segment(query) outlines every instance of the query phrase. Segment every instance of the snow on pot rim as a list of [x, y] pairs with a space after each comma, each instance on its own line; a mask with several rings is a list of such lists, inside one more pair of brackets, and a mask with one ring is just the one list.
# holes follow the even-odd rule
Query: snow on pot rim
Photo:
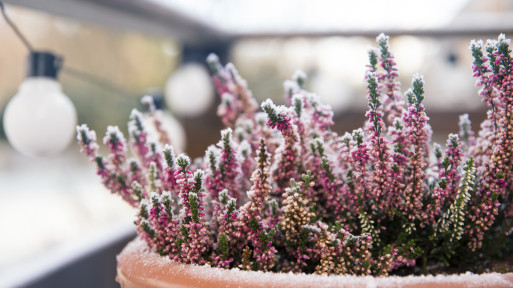
[[206, 287], [210, 288], [225, 287], [278, 287], [283, 288], [292, 287], [296, 288], [307, 287], [431, 287], [439, 287], [513, 287], [513, 273], [502, 274], [496, 273], [474, 274], [469, 272], [457, 275], [417, 276], [400, 277], [396, 276], [383, 277], [363, 276], [335, 276], [261, 272], [262, 271], [243, 271], [236, 269], [213, 268], [206, 265], [202, 266], [178, 263], [152, 252], [144, 241], [137, 238], [128, 244], [118, 256], [117, 280], [123, 288], [147, 287], [152, 288], [191, 287]]

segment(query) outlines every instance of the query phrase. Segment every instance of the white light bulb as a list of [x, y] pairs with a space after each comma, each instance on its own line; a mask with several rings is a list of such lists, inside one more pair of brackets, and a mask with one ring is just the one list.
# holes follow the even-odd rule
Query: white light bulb
[[211, 105], [214, 99], [214, 91], [209, 74], [204, 66], [194, 63], [190, 63], [182, 66], [169, 78], [166, 84], [166, 89], [165, 93], [166, 101], [173, 112], [174, 113], [180, 116], [197, 116], [205, 112]]
[[30, 77], [20, 84], [19, 92], [11, 99], [6, 108], [4, 114], [4, 130], [11, 145], [22, 154], [33, 157], [41, 157], [54, 155], [64, 150], [72, 140], [75, 133], [74, 131], [77, 121], [77, 116], [76, 111], [71, 101], [61, 92], [61, 86], [55, 79], [44, 77]]

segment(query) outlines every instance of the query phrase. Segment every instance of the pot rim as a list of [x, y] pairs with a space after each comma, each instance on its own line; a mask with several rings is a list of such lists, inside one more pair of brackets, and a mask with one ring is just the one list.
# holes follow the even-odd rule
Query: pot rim
[[280, 273], [255, 271], [244, 271], [237, 269], [230, 269], [216, 268], [208, 265], [198, 266], [200, 265], [178, 263], [151, 251], [145, 242], [136, 236], [121, 252], [117, 257], [117, 280], [124, 288], [139, 287], [206, 287], [210, 288], [223, 287], [278, 287], [282, 288], [317, 287], [429, 287], [435, 285], [439, 287], [513, 287], [513, 273], [502, 274], [494, 272], [495, 273], [476, 274], [468, 272], [463, 274], [415, 276], [389, 276], [385, 277], [340, 275], [334, 276], [307, 274]]

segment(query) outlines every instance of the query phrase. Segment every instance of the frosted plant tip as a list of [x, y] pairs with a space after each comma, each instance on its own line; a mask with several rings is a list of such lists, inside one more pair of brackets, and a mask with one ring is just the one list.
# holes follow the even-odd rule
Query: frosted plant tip
[[211, 53], [207, 56], [206, 61], [209, 63], [215, 63], [219, 62], [219, 59], [217, 55], [213, 53]]

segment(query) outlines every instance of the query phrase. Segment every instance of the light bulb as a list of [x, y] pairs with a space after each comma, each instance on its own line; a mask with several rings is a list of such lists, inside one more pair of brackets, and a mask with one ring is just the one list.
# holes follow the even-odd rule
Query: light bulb
[[28, 76], [21, 84], [18, 92], [8, 103], [4, 113], [4, 129], [9, 143], [18, 151], [26, 156], [41, 157], [54, 155], [64, 150], [69, 144], [75, 134], [74, 130], [77, 122], [77, 113], [71, 101], [62, 93], [60, 84], [56, 81], [56, 77], [60, 63], [55, 62], [60, 59], [49, 53], [43, 52], [34, 52], [30, 54]]
[[194, 63], [189, 63], [180, 67], [168, 80], [166, 84], [166, 89], [165, 93], [166, 101], [173, 112], [174, 113], [180, 116], [197, 116], [205, 112], [211, 105], [214, 99], [214, 91], [209, 74], [204, 66]]

